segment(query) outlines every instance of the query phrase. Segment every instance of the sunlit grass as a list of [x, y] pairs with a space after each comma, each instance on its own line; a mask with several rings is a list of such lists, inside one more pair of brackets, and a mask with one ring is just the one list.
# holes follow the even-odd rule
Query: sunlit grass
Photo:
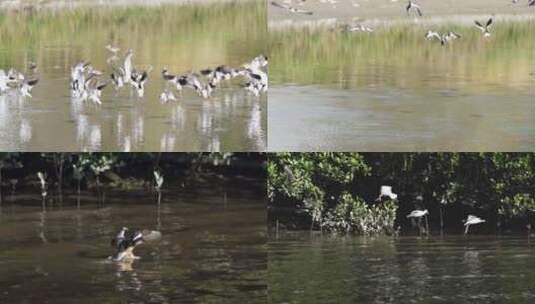
[[275, 83], [324, 84], [340, 84], [347, 87], [361, 87], [373, 85], [389, 85], [399, 87], [424, 88], [429, 86], [452, 87], [479, 90], [490, 87], [499, 87], [524, 86], [535, 78], [529, 73], [535, 71], [535, 22], [531, 21], [502, 23], [495, 27], [491, 39], [484, 39], [476, 28], [451, 24], [430, 27], [440, 32], [455, 31], [463, 37], [444, 47], [437, 41], [426, 41], [424, 36], [429, 26], [404, 25], [379, 28], [372, 34], [344, 32], [327, 28], [305, 28], [270, 32], [270, 49], [273, 64], [270, 68], [270, 80]]
[[15, 65], [28, 60], [46, 60], [44, 50], [58, 48], [60, 53], [57, 57], [79, 60], [84, 57], [103, 65], [107, 54], [103, 46], [109, 43], [121, 46], [124, 50], [129, 47], [134, 48], [141, 57], [137, 60], [146, 62], [158, 60], [168, 63], [176, 62], [180, 65], [194, 65], [203, 62], [217, 62], [226, 63], [227, 60], [241, 62], [245, 56], [249, 57], [265, 51], [267, 32], [266, 23], [267, 13], [263, 1], [240, 1], [201, 5], [189, 4], [177, 6], [169, 5], [154, 7], [81, 7], [74, 9], [29, 11], [25, 12], [13, 11], [0, 11], [0, 67]]

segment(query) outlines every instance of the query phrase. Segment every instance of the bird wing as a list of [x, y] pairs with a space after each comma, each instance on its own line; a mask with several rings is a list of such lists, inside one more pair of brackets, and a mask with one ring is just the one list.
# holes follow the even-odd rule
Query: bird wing
[[296, 8], [292, 8], [292, 11], [295, 13], [308, 15], [312, 15], [314, 13], [311, 11], [309, 11]]
[[287, 5], [283, 4], [273, 1], [272, 0], [271, 5], [272, 5], [276, 7], [282, 8], [285, 9], [289, 9], [291, 8]]
[[26, 83], [30, 86], [33, 86], [37, 84], [39, 80], [38, 78], [30, 80], [29, 79]]
[[494, 19], [490, 18], [489, 19], [487, 22], [485, 27], [488, 28], [490, 27], [493, 22], [493, 20]]
[[486, 30], [485, 29], [480, 22], [476, 20], [477, 21], [474, 21], [477, 28], [481, 30], [482, 31]]

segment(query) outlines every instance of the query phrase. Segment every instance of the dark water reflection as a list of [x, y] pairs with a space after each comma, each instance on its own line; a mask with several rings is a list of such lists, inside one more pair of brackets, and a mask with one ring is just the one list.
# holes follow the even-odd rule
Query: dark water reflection
[[[238, 192], [226, 195], [164, 195], [160, 211], [150, 198], [109, 197], [117, 200], [125, 200], [122, 205], [112, 204], [102, 208], [82, 205], [81, 211], [71, 207], [60, 208], [56, 207], [41, 213], [40, 208], [15, 206], [4, 203], [0, 219], [0, 303], [234, 303], [238, 302], [257, 303], [265, 302], [266, 294], [265, 272], [267, 260], [265, 230], [266, 225], [263, 198]], [[135, 251], [142, 259], [129, 264], [119, 265], [105, 260], [110, 253], [109, 239], [122, 225], [150, 229], [161, 229], [163, 236], [160, 241], [144, 244]]]
[[491, 303], [531, 303], [535, 298], [535, 288], [532, 283], [535, 278], [534, 267], [535, 250], [528, 243], [527, 238], [486, 236], [452, 236], [421, 239], [413, 237], [389, 238], [329, 237], [310, 236], [307, 232], [270, 240], [269, 245], [269, 269], [270, 303]]

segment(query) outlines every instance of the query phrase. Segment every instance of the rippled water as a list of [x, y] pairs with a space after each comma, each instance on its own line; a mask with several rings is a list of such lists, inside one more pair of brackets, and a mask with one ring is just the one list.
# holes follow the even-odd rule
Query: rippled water
[[312, 236], [308, 233], [296, 233], [271, 239], [269, 243], [269, 269], [270, 303], [492, 303], [532, 303], [535, 299], [535, 288], [532, 283], [535, 278], [535, 274], [532, 270], [535, 265], [535, 250], [525, 237], [504, 237], [476, 235], [421, 238], [413, 237], [387, 238], [377, 238]]
[[[204, 193], [164, 193], [160, 211], [149, 195], [109, 196], [114, 202], [97, 209], [82, 198], [80, 211], [72, 207], [49, 206], [46, 212], [41, 212], [40, 207], [25, 207], [4, 202], [0, 218], [0, 303], [234, 303], [238, 302], [265, 303], [267, 289], [265, 277], [267, 259], [266, 246], [264, 197], [234, 189], [225, 194]], [[136, 254], [142, 258], [130, 264], [116, 264], [105, 259], [113, 252], [108, 242], [121, 226], [135, 227], [142, 229], [159, 229], [162, 233], [162, 240], [154, 242], [147, 242], [136, 248]]]
[[[475, 27], [450, 22], [437, 24], [400, 23], [388, 26], [380, 26], [371, 34], [342, 32], [340, 28], [281, 28], [270, 33], [271, 62], [270, 73], [271, 84], [269, 102], [269, 150], [315, 151], [319, 150], [364, 151], [531, 151], [535, 146], [535, 107], [532, 101], [534, 96], [535, 68], [533, 21], [520, 20], [497, 21], [492, 37], [484, 40]], [[440, 32], [454, 31], [463, 36], [444, 47], [437, 41], [428, 41], [423, 37], [429, 28]]]
[[[33, 91], [33, 98], [23, 100], [9, 94], [0, 96], [0, 149], [7, 151], [260, 151], [266, 148], [266, 96], [255, 97], [241, 88], [242, 80], [226, 83], [208, 100], [204, 100], [188, 89], [175, 102], [161, 103], [159, 97], [165, 86], [160, 73], [165, 66], [172, 73], [181, 74], [223, 64], [238, 67], [265, 51], [265, 38], [267, 34], [265, 23], [266, 13], [261, 1], [244, 1], [239, 3], [220, 3], [208, 5], [171, 5], [155, 7], [87, 7], [54, 11], [42, 10], [35, 12], [21, 13], [6, 11], [0, 13], [0, 39], [5, 42], [0, 47], [0, 68], [6, 70], [13, 67], [25, 72], [31, 61], [37, 62], [40, 81]], [[69, 89], [70, 67], [83, 59], [108, 75], [110, 70], [105, 61], [112, 55], [104, 48], [107, 43], [121, 47], [121, 56], [130, 48], [134, 50], [133, 64], [141, 69], [153, 68], [146, 86], [145, 98], [137, 98], [128, 87], [117, 93], [111, 85], [104, 89], [101, 106], [71, 100]]]

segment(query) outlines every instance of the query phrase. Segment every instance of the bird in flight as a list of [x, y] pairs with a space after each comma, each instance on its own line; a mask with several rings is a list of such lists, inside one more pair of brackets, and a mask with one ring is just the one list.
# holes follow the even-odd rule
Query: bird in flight
[[483, 25], [477, 20], [475, 20], [475, 24], [478, 29], [482, 32], [484, 37], [490, 37], [491, 33], [490, 32], [490, 28], [493, 22], [493, 18], [489, 18], [485, 25]]
[[290, 6], [290, 5], [278, 3], [279, 2], [272, 1], [271, 4], [272, 5], [279, 8], [285, 9], [291, 12], [297, 14], [310, 15], [314, 14], [310, 11], [304, 10]]

